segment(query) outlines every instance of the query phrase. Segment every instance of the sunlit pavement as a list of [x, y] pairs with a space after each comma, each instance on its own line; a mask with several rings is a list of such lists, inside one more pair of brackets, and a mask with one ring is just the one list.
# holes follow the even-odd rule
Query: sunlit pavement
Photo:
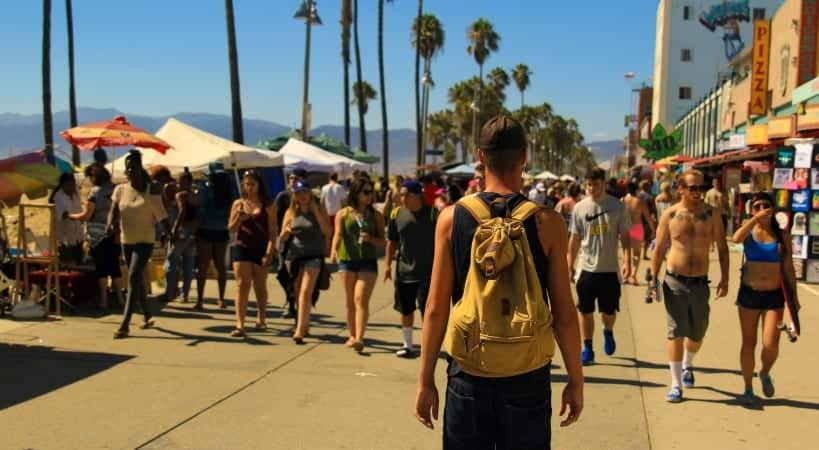
[[[320, 298], [308, 345], [296, 346], [290, 338], [291, 320], [280, 319], [281, 291], [272, 276], [269, 282], [275, 308], [269, 312], [268, 331], [250, 332], [244, 341], [228, 337], [233, 325], [232, 309], [218, 311], [211, 300], [205, 312], [194, 312], [190, 304], [170, 303], [157, 316], [157, 329], [142, 331], [133, 326], [131, 339], [112, 340], [120, 316], [87, 317], [65, 316], [62, 321], [15, 323], [0, 318], [0, 447], [11, 449], [181, 448], [200, 449], [428, 449], [440, 447], [440, 421], [435, 431], [424, 429], [412, 416], [418, 361], [394, 357], [401, 339], [396, 314], [392, 309], [392, 286], [379, 282], [373, 297], [371, 325], [365, 354], [358, 355], [343, 345], [346, 335], [342, 292], [338, 282]], [[626, 286], [616, 329], [617, 353], [610, 358], [602, 352], [602, 332], [595, 338], [596, 364], [586, 368], [585, 410], [580, 422], [568, 428], [558, 428], [559, 400], [566, 374], [558, 357], [553, 372], [553, 447], [570, 449], [812, 448], [819, 436], [819, 383], [814, 382], [817, 371], [817, 287], [800, 287], [804, 334], [795, 345], [783, 339], [779, 361], [772, 373], [778, 394], [749, 410], [736, 400], [742, 389], [738, 358], [740, 338], [735, 302], [740, 254], [732, 252], [732, 281], [728, 298], [712, 301], [711, 327], [696, 362], [697, 388], [685, 390], [682, 404], [668, 404], [664, 401], [669, 375], [665, 353], [665, 318], [662, 304], [644, 304], [645, 286]], [[438, 369], [438, 389], [444, 396], [443, 362]], [[209, 282], [207, 294], [214, 295], [215, 283]], [[711, 276], [717, 281], [716, 254]], [[256, 322], [251, 311], [248, 326]], [[235, 290], [231, 281], [228, 298]]]

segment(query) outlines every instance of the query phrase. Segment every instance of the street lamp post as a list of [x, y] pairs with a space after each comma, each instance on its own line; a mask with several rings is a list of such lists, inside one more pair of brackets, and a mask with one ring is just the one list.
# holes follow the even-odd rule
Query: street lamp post
[[478, 105], [477, 96], [477, 92], [475, 97], [470, 105], [470, 109], [472, 110], [472, 143], [474, 152], [473, 157], [477, 157], [477, 148], [478, 144], [477, 142], [478, 138], [477, 127], [477, 113], [481, 112]]
[[[434, 83], [431, 77], [431, 73], [427, 69], [421, 81], [424, 87], [423, 89], [422, 102], [422, 111], [423, 117], [421, 138], [422, 142], [422, 146], [424, 153], [424, 161], [426, 164], [427, 135], [429, 102], [429, 92]], [[437, 162], [435, 157], [433, 162]]]
[[311, 29], [313, 24], [320, 25], [322, 24], [317, 12], [315, 1], [311, 0], [303, 0], [299, 10], [295, 13], [294, 18], [305, 21], [306, 26], [304, 74], [303, 84], [302, 119], [301, 134], [302, 140], [306, 142], [308, 135], [309, 122], [308, 118], [310, 114], [309, 95], [309, 75], [310, 59], [311, 37]]

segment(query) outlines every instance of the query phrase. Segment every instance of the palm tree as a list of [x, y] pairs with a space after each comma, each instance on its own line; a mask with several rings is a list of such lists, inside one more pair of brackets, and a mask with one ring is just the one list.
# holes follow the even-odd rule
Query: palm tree
[[521, 94], [521, 107], [525, 106], [524, 105], [524, 92], [528, 87], [530, 83], [530, 75], [532, 75], [527, 65], [523, 64], [519, 64], [513, 69], [512, 76], [515, 82], [515, 83]]
[[238, 64], [238, 56], [235, 29], [235, 24], [233, 4], [233, 0], [225, 0], [225, 10], [227, 25], [227, 35], [231, 93], [232, 115], [232, 127], [233, 141], [242, 144], [244, 143], [243, 130], [243, 125]]
[[[353, 37], [354, 41], [354, 47], [356, 62], [356, 83], [353, 87], [354, 94], [356, 90], [356, 85], [361, 85], [363, 81], [362, 78], [362, 73], [361, 58], [359, 40], [359, 13], [358, 0], [353, 0], [353, 29], [354, 33]], [[362, 151], [367, 152], [367, 147], [364, 123], [364, 116], [365, 112], [362, 105], [362, 102], [356, 102], [354, 98], [354, 103], [358, 104], [359, 126], [359, 144]]]
[[[382, 127], [382, 150], [383, 176], [385, 180], [388, 180], [389, 174], [389, 152], [388, 121], [386, 95], [383, 46], [383, 28], [384, 0], [378, 0], [378, 56], [381, 97]], [[386, 0], [391, 4], [394, 0]]]
[[[425, 14], [418, 20], [416, 19], [413, 24], [412, 37], [412, 44], [420, 54], [424, 61], [424, 73], [423, 92], [421, 96], [421, 116], [422, 118], [420, 138], [421, 137], [422, 148], [425, 144], [426, 130], [429, 101], [429, 90], [433, 86], [431, 78], [431, 64], [433, 57], [440, 53], [444, 45], [445, 35], [440, 22], [436, 16], [432, 14]], [[422, 163], [424, 159], [422, 155]]]
[[496, 67], [489, 73], [488, 78], [490, 82], [491, 87], [499, 93], [503, 93], [505, 89], [510, 83], [510, 78], [506, 71], [501, 67]]
[[[500, 35], [494, 31], [492, 23], [481, 17], [474, 22], [469, 28], [467, 32], [467, 37], [470, 43], [467, 49], [467, 51], [475, 60], [479, 67], [479, 72], [480, 88], [478, 98], [476, 99], [478, 111], [482, 109], [482, 99], [480, 94], [483, 89], [483, 65], [493, 51], [497, 51], [499, 47]], [[477, 144], [477, 114], [473, 114], [472, 141], [473, 149]]]
[[54, 150], [53, 135], [53, 120], [51, 102], [51, 63], [50, 59], [51, 41], [51, 0], [43, 0], [43, 18], [42, 41], [42, 91], [43, 113], [43, 126], [45, 150], [49, 157], [53, 157]]
[[342, 0], [341, 3], [342, 53], [343, 71], [344, 115], [344, 139], [345, 145], [350, 146], [350, 89], [349, 76], [350, 54], [350, 31], [352, 23], [351, 0]]
[[366, 81], [354, 83], [352, 88], [353, 98], [352, 102], [357, 105], [360, 116], [360, 124], [362, 143], [362, 149], [366, 148], [366, 129], [364, 117], [368, 111], [369, 101], [373, 100], [377, 98], [377, 94], [373, 87]]
[[[416, 130], [416, 167], [420, 167], [423, 160], [422, 137], [422, 124], [420, 92], [420, 63], [421, 57], [420, 48], [416, 45], [415, 60], [415, 76], [414, 80], [415, 100]], [[418, 0], [418, 7], [416, 19], [416, 23], [421, 23], [423, 12], [423, 0]]]
[[[77, 110], [75, 84], [74, 42], [72, 0], [66, 0], [67, 35], [69, 76], [69, 113], [70, 127], [77, 127]], [[80, 166], [80, 155], [79, 150], [76, 146], [72, 146], [72, 163], [76, 166]]]

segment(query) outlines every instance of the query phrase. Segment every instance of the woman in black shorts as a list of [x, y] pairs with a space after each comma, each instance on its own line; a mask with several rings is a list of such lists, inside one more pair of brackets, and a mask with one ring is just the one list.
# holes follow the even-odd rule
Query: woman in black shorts
[[771, 369], [778, 356], [780, 332], [778, 326], [782, 319], [784, 304], [784, 289], [792, 296], [797, 306], [795, 275], [792, 259], [792, 253], [790, 236], [781, 230], [779, 226], [772, 218], [774, 210], [772, 197], [766, 193], [755, 193], [751, 201], [751, 210], [754, 215], [739, 228], [733, 236], [733, 242], [743, 244], [745, 260], [742, 270], [742, 278], [737, 300], [742, 337], [742, 345], [740, 354], [742, 374], [745, 386], [741, 400], [747, 404], [752, 404], [756, 399], [753, 390], [752, 382], [755, 363], [755, 349], [761, 319], [763, 332], [761, 357], [762, 363], [759, 374], [763, 392], [766, 397], [773, 397], [775, 390], [770, 374]]
[[260, 175], [254, 171], [250, 170], [244, 173], [241, 186], [241, 198], [234, 202], [230, 215], [229, 230], [237, 233], [233, 267], [238, 287], [235, 312], [236, 320], [236, 327], [230, 334], [234, 337], [241, 337], [245, 335], [244, 324], [248, 303], [249, 292], [252, 284], [257, 298], [257, 315], [256, 330], [266, 329], [265, 317], [267, 298], [266, 281], [269, 267], [274, 256], [277, 233], [275, 207], [267, 192], [266, 186]]

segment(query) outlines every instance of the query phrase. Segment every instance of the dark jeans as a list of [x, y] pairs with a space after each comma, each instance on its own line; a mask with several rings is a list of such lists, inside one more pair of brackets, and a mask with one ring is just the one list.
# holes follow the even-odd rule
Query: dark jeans
[[505, 378], [484, 378], [471, 376], [450, 367], [447, 387], [444, 420], [443, 449], [448, 450], [521, 450], [550, 449], [551, 431], [550, 427], [551, 403], [550, 368], [548, 366], [523, 375]]
[[128, 266], [128, 289], [122, 323], [119, 330], [128, 331], [130, 322], [134, 307], [134, 303], [138, 302], [146, 322], [152, 317], [147, 302], [147, 293], [145, 289], [143, 274], [152, 252], [153, 248], [153, 243], [140, 243], [136, 244], [124, 244], [123, 247], [126, 262]]

